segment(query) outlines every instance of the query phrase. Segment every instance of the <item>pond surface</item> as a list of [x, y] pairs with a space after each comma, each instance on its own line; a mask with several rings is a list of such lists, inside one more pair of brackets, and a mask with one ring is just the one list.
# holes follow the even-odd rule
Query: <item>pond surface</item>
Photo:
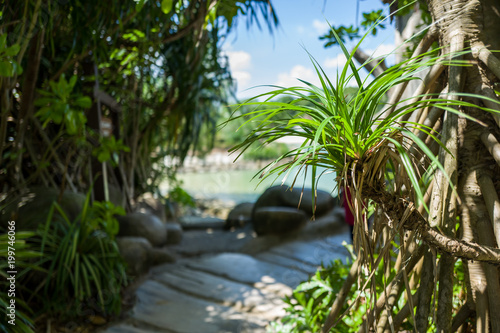
[[[196, 198], [213, 198], [228, 201], [234, 201], [236, 204], [248, 201], [253, 202], [269, 187], [273, 185], [280, 185], [282, 181], [283, 175], [275, 180], [275, 175], [264, 180], [259, 184], [260, 179], [254, 177], [259, 170], [225, 170], [214, 172], [180, 173], [176, 177], [183, 182], [182, 188]], [[318, 184], [318, 188], [331, 193], [335, 187], [335, 173], [325, 173], [321, 177]], [[293, 188], [301, 188], [304, 183], [304, 175], [303, 171], [298, 177], [296, 182]], [[305, 180], [305, 187], [311, 187], [311, 172], [309, 171]], [[294, 176], [297, 172], [291, 172], [285, 184], [290, 185], [293, 181]], [[318, 170], [318, 175], [325, 170]], [[336, 193], [331, 194], [336, 196]]]

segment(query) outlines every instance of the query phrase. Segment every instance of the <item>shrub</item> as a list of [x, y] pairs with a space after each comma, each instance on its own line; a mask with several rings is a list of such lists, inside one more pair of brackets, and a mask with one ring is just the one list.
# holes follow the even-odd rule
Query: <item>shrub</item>
[[[4, 332], [21, 333], [28, 333], [33, 332], [33, 323], [32, 316], [33, 312], [23, 299], [19, 297], [22, 286], [19, 282], [28, 271], [40, 269], [35, 265], [30, 263], [31, 258], [40, 258], [41, 253], [35, 250], [35, 245], [26, 241], [34, 236], [34, 232], [21, 231], [23, 232], [15, 232], [15, 235], [6, 233], [0, 235], [0, 257], [5, 258], [5, 260], [0, 261], [0, 274], [1, 278], [0, 285], [0, 331]], [[15, 301], [15, 326], [10, 322], [12, 318], [7, 316], [8, 312], [6, 307], [11, 303], [11, 299]], [[11, 292], [9, 277], [8, 271], [16, 271], [16, 276], [15, 291]], [[13, 261], [8, 257], [13, 257]], [[13, 266], [10, 266], [14, 260]]]
[[58, 204], [54, 203], [45, 224], [39, 226], [37, 233], [39, 240], [40, 251], [45, 261], [44, 265], [47, 269], [47, 273], [37, 288], [42, 291], [38, 296], [43, 302], [42, 311], [58, 315], [58, 319], [63, 314], [70, 317], [78, 314], [82, 307], [87, 306], [103, 314], [119, 314], [121, 307], [121, 287], [127, 283], [124, 264], [114, 238], [118, 231], [118, 224], [114, 214], [124, 214], [123, 208], [114, 206], [111, 202], [96, 202], [90, 206], [90, 195], [88, 195], [81, 213], [75, 221], [70, 221]]

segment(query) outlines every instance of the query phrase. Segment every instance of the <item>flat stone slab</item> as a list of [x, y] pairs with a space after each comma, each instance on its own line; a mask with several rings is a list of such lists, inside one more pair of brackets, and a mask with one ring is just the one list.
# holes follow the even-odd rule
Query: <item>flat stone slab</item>
[[132, 325], [134, 325], [135, 324], [120, 324], [116, 326], [114, 326], [109, 328], [102, 332], [109, 333], [159, 333], [166, 332], [164, 333], [169, 333], [172, 331], [167, 330], [163, 330], [159, 329], [151, 330], [141, 326], [140, 325], [139, 323], [138, 327]]
[[196, 333], [202, 332], [206, 333], [265, 332], [266, 321], [251, 315], [237, 311], [233, 308], [217, 304], [204, 300], [179, 292], [156, 281], [148, 280], [137, 289], [137, 303], [133, 309], [133, 313], [131, 318], [138, 326], [142, 321], [147, 328], [158, 327], [160, 332], [163, 327], [169, 332]]
[[300, 261], [274, 253], [266, 252], [262, 252], [254, 256], [259, 260], [287, 267], [304, 272], [311, 275], [315, 273], [320, 266], [310, 264]]
[[222, 228], [225, 224], [225, 220], [214, 217], [189, 216], [184, 216], [179, 218], [179, 222], [184, 230], [191, 229], [216, 228]]
[[306, 242], [298, 241], [285, 244], [272, 248], [269, 252], [297, 260], [311, 265], [318, 266], [322, 263], [326, 265], [336, 259], [340, 259], [344, 262], [346, 257], [350, 257], [349, 252], [344, 248], [331, 243], [320, 240]]
[[[197, 297], [209, 301], [216, 302], [222, 305], [231, 306], [240, 311], [248, 313], [258, 313], [260, 317], [271, 320], [281, 317], [285, 314], [284, 310], [285, 304], [277, 294], [264, 290], [257, 289], [248, 285], [228, 280], [214, 275], [178, 265], [176, 265], [165, 272], [158, 272], [153, 275], [153, 279], [166, 285], [171, 288]], [[291, 288], [286, 288], [286, 293], [291, 292]]]
[[306, 273], [282, 266], [258, 260], [251, 256], [239, 253], [224, 253], [213, 256], [190, 260], [186, 263], [188, 267], [207, 272], [239, 282], [244, 283], [260, 288], [265, 288], [266, 285], [285, 286], [294, 288], [309, 276]]
[[169, 246], [169, 248], [178, 254], [191, 257], [209, 253], [235, 252], [239, 252], [244, 245], [254, 240], [256, 236], [251, 225], [247, 225], [243, 228], [239, 228], [231, 231], [224, 230], [220, 228], [193, 229], [188, 232], [184, 232], [182, 241], [178, 245]]

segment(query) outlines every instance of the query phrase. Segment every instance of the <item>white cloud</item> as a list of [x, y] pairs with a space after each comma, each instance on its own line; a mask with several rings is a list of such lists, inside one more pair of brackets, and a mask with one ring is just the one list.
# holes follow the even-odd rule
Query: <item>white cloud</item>
[[333, 58], [327, 57], [323, 64], [324, 68], [342, 69], [347, 62], [347, 60], [344, 54], [343, 53], [339, 53], [336, 57]]
[[325, 21], [321, 21], [317, 19], [315, 19], [312, 24], [314, 29], [316, 30], [317, 34], [323, 34], [327, 33], [330, 28], [329, 24]]
[[395, 50], [395, 46], [392, 44], [382, 44], [375, 49], [376, 50], [371, 49], [365, 50], [365, 53], [375, 58], [382, 56], [385, 56], [389, 54]]
[[319, 82], [316, 72], [312, 68], [308, 68], [304, 66], [300, 65], [295, 65], [289, 72], [283, 73], [278, 74], [278, 79], [276, 85], [285, 87], [298, 86], [303, 86], [302, 82], [297, 80], [300, 79], [308, 82], [314, 84], [318, 84]]
[[236, 79], [239, 89], [239, 90], [243, 89], [247, 87], [252, 77], [248, 70], [252, 67], [251, 59], [251, 55], [247, 52], [243, 51], [226, 51], [225, 53], [229, 60], [229, 64], [233, 78]]

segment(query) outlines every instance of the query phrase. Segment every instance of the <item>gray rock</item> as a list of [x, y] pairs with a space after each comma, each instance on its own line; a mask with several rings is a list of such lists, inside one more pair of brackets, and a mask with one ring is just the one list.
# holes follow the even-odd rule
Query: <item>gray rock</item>
[[251, 222], [252, 213], [254, 205], [254, 203], [247, 202], [236, 205], [230, 212], [227, 217], [226, 222], [224, 226], [225, 229], [229, 229], [232, 227], [242, 227], [246, 224]]
[[256, 233], [260, 236], [268, 234], [285, 234], [296, 230], [302, 227], [306, 224], [308, 219], [306, 214], [302, 211], [295, 208], [285, 207], [263, 207], [257, 209], [254, 213], [253, 226]]
[[320, 216], [326, 213], [335, 207], [336, 201], [329, 193], [321, 190], [317, 190], [317, 195], [314, 202], [312, 195], [312, 190], [309, 188], [295, 188], [292, 190], [287, 186], [274, 186], [267, 189], [259, 198], [255, 204], [252, 216], [252, 221], [256, 210], [263, 207], [278, 206], [282, 206], [294, 208], [298, 208], [308, 214], [312, 216], [314, 204], [316, 205], [315, 215]]
[[165, 226], [167, 233], [167, 245], [173, 245], [178, 244], [182, 241], [183, 235], [183, 230], [180, 224], [179, 224], [175, 222], [166, 222]]
[[124, 190], [123, 190], [118, 186], [111, 184], [108, 185], [109, 201], [111, 202], [115, 205], [118, 206], [125, 207], [127, 202], [127, 198]]
[[[284, 192], [282, 197], [284, 202], [286, 206], [293, 207], [298, 207], [302, 210], [308, 214], [313, 215], [314, 204], [315, 206], [315, 216], [321, 216], [335, 207], [335, 200], [328, 192], [320, 190], [316, 190], [316, 198], [313, 198], [313, 193], [311, 188], [305, 188], [301, 194], [302, 190], [301, 188], [294, 188], [293, 191], [287, 190], [289, 191]], [[300, 200], [300, 207], [299, 205]]]
[[151, 280], [148, 280], [137, 289], [137, 303], [132, 312], [132, 318], [140, 328], [140, 323], [145, 323], [146, 327], [166, 328], [170, 331], [174, 332], [197, 333], [201, 332], [206, 333], [223, 333], [246, 332], [250, 333], [265, 332], [266, 321], [255, 316], [240, 312], [232, 308], [214, 303], [185, 294], [168, 287], [159, 282]]
[[[174, 289], [227, 306], [231, 306], [246, 313], [259, 313], [259, 316], [268, 320], [273, 320], [283, 315], [284, 313], [283, 309], [285, 305], [280, 296], [275, 293], [257, 289], [246, 284], [233, 281], [211, 274], [178, 265], [174, 268], [166, 266], [161, 272], [156, 269], [152, 278]], [[292, 290], [287, 288], [288, 292]]]
[[138, 213], [132, 213], [125, 216], [121, 216], [117, 217], [120, 224], [119, 236], [131, 236], [144, 237], [154, 246], [162, 246], [166, 244], [167, 240], [167, 230], [161, 220], [156, 215], [147, 214], [136, 212]]
[[174, 254], [167, 249], [163, 248], [151, 248], [148, 252], [148, 260], [149, 264], [153, 266], [168, 263], [172, 263], [176, 261], [176, 258]]
[[16, 222], [16, 230], [33, 230], [37, 228], [40, 223], [46, 223], [49, 211], [53, 203], [58, 201], [59, 205], [65, 213], [70, 221], [74, 221], [82, 211], [86, 197], [84, 194], [65, 191], [59, 202], [59, 190], [51, 188], [41, 187], [32, 187], [29, 192], [0, 209], [0, 226], [5, 227], [7, 222], [13, 218]]
[[141, 275], [147, 273], [150, 265], [149, 260], [149, 252], [151, 251], [152, 247], [151, 243], [146, 239], [142, 237], [117, 237], [116, 240], [118, 246], [121, 254], [127, 264], [127, 269], [131, 275]]

